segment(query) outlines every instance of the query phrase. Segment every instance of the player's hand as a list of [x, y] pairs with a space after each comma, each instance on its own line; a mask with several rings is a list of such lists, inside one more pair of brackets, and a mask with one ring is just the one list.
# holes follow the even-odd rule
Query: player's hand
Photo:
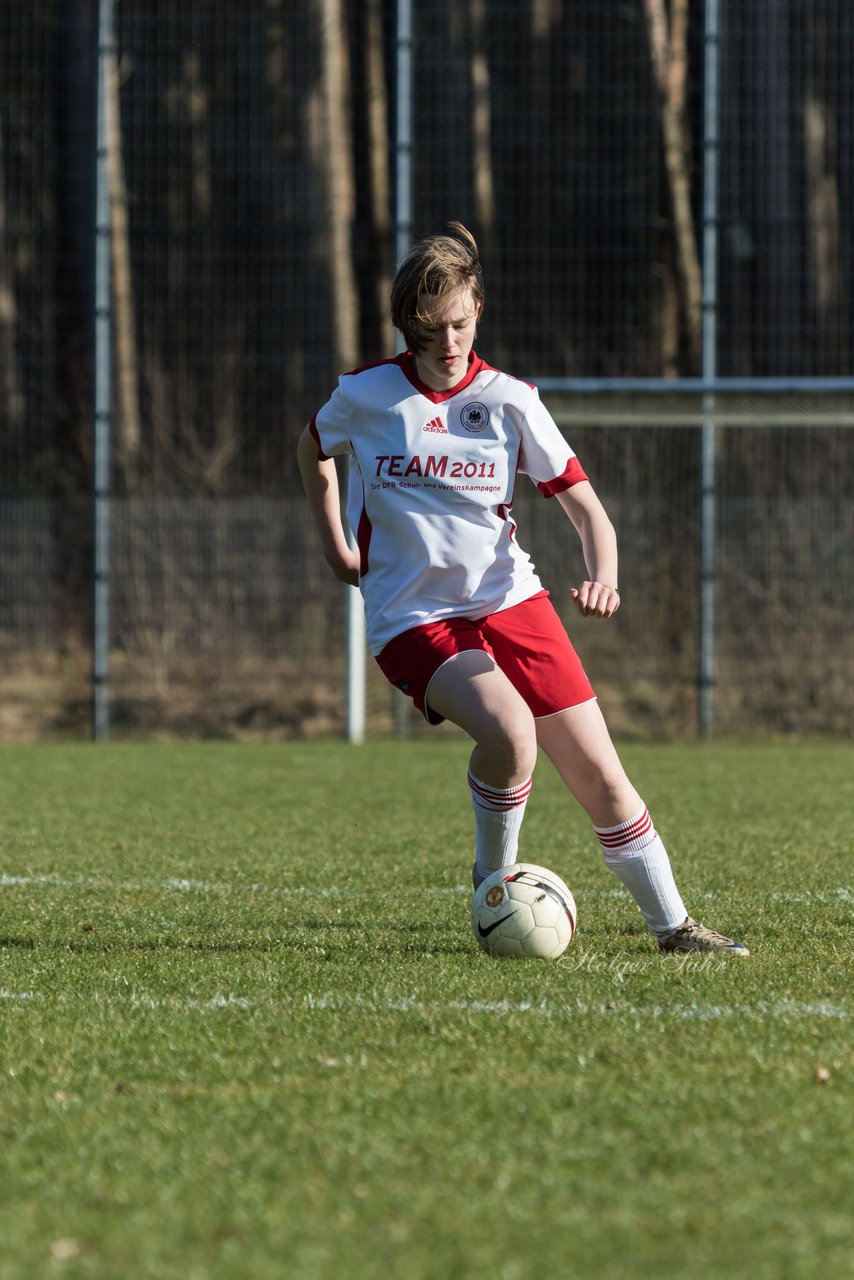
[[582, 616], [605, 619], [613, 616], [620, 606], [620, 598], [619, 591], [614, 587], [594, 581], [585, 580], [578, 588], [573, 588], [570, 593], [571, 597]]

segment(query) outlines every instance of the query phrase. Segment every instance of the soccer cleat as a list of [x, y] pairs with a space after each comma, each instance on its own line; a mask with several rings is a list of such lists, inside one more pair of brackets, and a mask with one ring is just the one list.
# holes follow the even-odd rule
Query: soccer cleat
[[719, 933], [688, 917], [685, 922], [664, 939], [659, 941], [660, 950], [669, 953], [712, 952], [720, 951], [735, 955], [748, 956], [750, 952], [746, 946]]
[[473, 889], [476, 891], [485, 878], [477, 869], [477, 865], [475, 862], [472, 866], [471, 876]]

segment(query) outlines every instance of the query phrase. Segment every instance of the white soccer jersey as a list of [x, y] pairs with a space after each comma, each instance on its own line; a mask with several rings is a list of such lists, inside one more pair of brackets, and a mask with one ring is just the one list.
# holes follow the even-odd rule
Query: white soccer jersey
[[418, 380], [412, 356], [408, 353], [342, 376], [336, 391], [310, 424], [322, 457], [350, 455], [348, 515], [361, 556], [360, 585], [365, 603], [369, 648], [376, 656], [391, 638], [413, 627], [453, 616], [477, 619], [519, 603], [543, 589], [528, 555], [519, 547], [510, 511], [517, 472], [528, 474], [547, 498], [587, 477], [533, 387], [492, 368], [472, 352], [466, 377], [447, 392], [433, 392]]

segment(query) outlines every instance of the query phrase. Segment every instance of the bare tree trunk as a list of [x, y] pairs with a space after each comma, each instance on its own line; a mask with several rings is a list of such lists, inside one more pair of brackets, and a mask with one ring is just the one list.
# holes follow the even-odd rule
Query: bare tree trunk
[[389, 313], [390, 271], [392, 233], [391, 218], [391, 180], [389, 165], [388, 97], [383, 50], [382, 0], [366, 0], [367, 37], [364, 43], [364, 74], [367, 91], [370, 182], [371, 251], [372, 262], [368, 264], [375, 282], [379, 334], [379, 349], [384, 352], [391, 350], [394, 340], [394, 332]]
[[469, 0], [470, 68], [472, 103], [472, 149], [474, 206], [479, 238], [485, 252], [492, 257], [496, 249], [496, 207], [492, 152], [491, 88], [489, 68], [485, 50], [486, 0]]
[[224, 322], [219, 312], [220, 302], [211, 281], [191, 277], [196, 262], [182, 245], [182, 234], [189, 225], [201, 229], [211, 262], [222, 263], [222, 247], [210, 218], [214, 210], [214, 176], [211, 152], [210, 90], [204, 76], [205, 65], [196, 50], [189, 47], [182, 56], [180, 79], [166, 91], [167, 114], [178, 124], [187, 143], [186, 165], [175, 169], [167, 196], [170, 226], [176, 234], [169, 252], [169, 282], [175, 293], [175, 314], [180, 315], [185, 305], [182, 290], [189, 289], [210, 307], [209, 341], [213, 346], [202, 367], [182, 325], [172, 340], [168, 376], [159, 357], [148, 358], [146, 370], [152, 407], [152, 436], [156, 488], [176, 480], [192, 491], [215, 495], [226, 490], [231, 479], [230, 469], [241, 445], [239, 405], [240, 371], [246, 344], [243, 291], [235, 287], [228, 299], [228, 319]]
[[808, 198], [808, 233], [810, 298], [821, 355], [833, 366], [833, 373], [841, 368], [847, 348], [847, 327], [846, 302], [843, 287], [843, 261], [840, 190], [836, 161], [838, 153], [833, 85], [829, 83], [826, 72], [830, 59], [827, 15], [823, 6], [817, 6], [810, 22], [810, 44], [805, 101], [805, 162]]
[[562, 20], [561, 10], [555, 6], [555, 0], [530, 0], [529, 31], [526, 35], [531, 41], [531, 66], [530, 83], [525, 85], [525, 91], [529, 101], [531, 118], [539, 122], [548, 121], [552, 89], [552, 47], [556, 32]]
[[184, 60], [184, 103], [191, 134], [191, 157], [192, 203], [194, 213], [206, 221], [210, 216], [212, 205], [212, 182], [208, 135], [209, 95], [203, 80], [201, 60], [195, 50], [186, 54]]
[[804, 356], [801, 277], [803, 248], [801, 219], [796, 194], [796, 177], [790, 125], [790, 105], [795, 99], [795, 62], [790, 55], [789, 41], [799, 39], [788, 25], [788, 0], [755, 0], [750, 8], [752, 27], [757, 34], [758, 52], [750, 84], [752, 123], [755, 136], [754, 202], [761, 231], [756, 240], [756, 356], [759, 367], [753, 371], [769, 375], [789, 373]]
[[310, 144], [319, 192], [316, 242], [327, 262], [331, 283], [334, 360], [338, 369], [355, 367], [359, 356], [359, 309], [352, 246], [352, 228], [355, 210], [355, 184], [350, 113], [350, 68], [342, 0], [320, 0], [318, 7], [321, 24], [321, 77], [308, 102]]
[[126, 468], [134, 470], [138, 461], [142, 436], [139, 400], [139, 375], [128, 213], [128, 201], [123, 167], [119, 75], [115, 55], [110, 51], [107, 56], [105, 102], [107, 137], [109, 191], [111, 206], [111, 254], [114, 318], [116, 385], [119, 453]]
[[11, 266], [6, 249], [6, 217], [5, 194], [3, 186], [3, 146], [2, 123], [0, 118], [0, 420], [8, 430], [20, 428], [24, 414], [24, 403], [19, 384], [17, 359], [15, 349], [15, 336], [17, 320], [16, 305]]
[[843, 353], [843, 313], [840, 206], [837, 178], [828, 161], [832, 124], [829, 105], [811, 94], [807, 98], [805, 110], [805, 134], [808, 204], [810, 268], [809, 280], [820, 348], [823, 356], [832, 358]]
[[755, 371], [752, 337], [753, 317], [753, 274], [756, 250], [749, 200], [753, 166], [748, 154], [752, 140], [750, 121], [751, 103], [744, 87], [743, 64], [753, 56], [753, 44], [746, 51], [741, 31], [732, 29], [733, 25], [724, 23], [722, 32], [723, 42], [721, 61], [721, 132], [725, 144], [721, 149], [721, 221], [722, 242], [726, 251], [720, 255], [720, 297], [725, 303], [722, 313], [724, 337], [719, 350], [719, 372], [726, 376], [748, 376]]
[[644, 0], [648, 38], [654, 73], [660, 99], [666, 171], [675, 233], [681, 299], [692, 362], [696, 369], [699, 365], [702, 333], [702, 278], [697, 240], [691, 205], [690, 164], [690, 132], [687, 117], [687, 43], [689, 0], [672, 0], [670, 22], [664, 0]]
[[678, 287], [671, 263], [662, 263], [657, 273], [659, 281], [658, 322], [658, 345], [661, 357], [661, 377], [674, 378], [679, 375], [679, 317], [680, 311]]

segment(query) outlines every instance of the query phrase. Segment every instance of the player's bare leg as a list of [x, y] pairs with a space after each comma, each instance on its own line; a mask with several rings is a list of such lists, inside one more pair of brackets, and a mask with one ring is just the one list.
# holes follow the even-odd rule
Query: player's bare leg
[[536, 724], [527, 704], [485, 651], [472, 649], [449, 659], [435, 674], [426, 693], [429, 708], [461, 727], [476, 742], [470, 758], [468, 778], [476, 823], [476, 856], [473, 878], [476, 885], [492, 871], [517, 861], [518, 842], [537, 754]]
[[571, 792], [590, 816], [607, 865], [633, 895], [649, 927], [665, 951], [699, 951], [720, 950], [742, 955], [749, 954], [744, 946], [690, 919], [672, 873], [666, 849], [651, 821], [646, 806], [625, 773], [596, 700], [536, 721], [538, 742]]
[[427, 701], [431, 709], [461, 727], [476, 742], [470, 761], [472, 770], [483, 782], [498, 788], [514, 787], [530, 779], [537, 758], [537, 737], [534, 719], [526, 703], [486, 651], [476, 649], [463, 652], [445, 662], [432, 678], [427, 693]]
[[568, 788], [586, 811], [595, 827], [610, 827], [629, 820], [644, 806], [641, 798], [628, 778], [617, 753], [597, 701], [592, 700], [562, 712], [535, 720], [538, 742]]

